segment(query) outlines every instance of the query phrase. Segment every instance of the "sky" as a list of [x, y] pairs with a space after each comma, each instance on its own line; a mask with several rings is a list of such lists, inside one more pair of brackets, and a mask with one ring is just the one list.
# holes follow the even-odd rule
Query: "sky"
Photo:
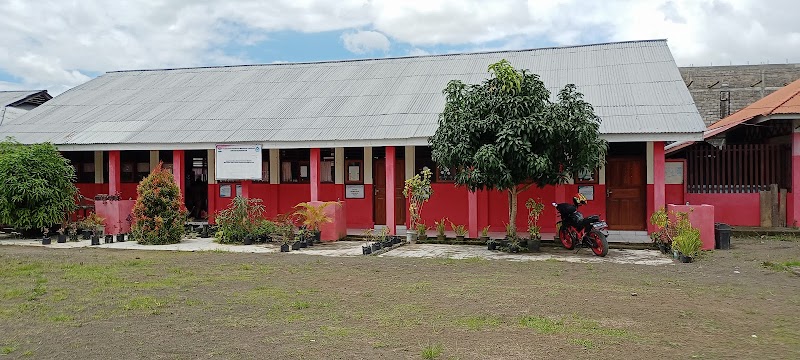
[[667, 39], [678, 66], [776, 63], [800, 63], [800, 26], [797, 22], [800, 0], [504, 0], [481, 1], [459, 0], [116, 0], [0, 0], [0, 90], [45, 89], [56, 95], [106, 72], [118, 70], [371, 58], [547, 47], [648, 39]]

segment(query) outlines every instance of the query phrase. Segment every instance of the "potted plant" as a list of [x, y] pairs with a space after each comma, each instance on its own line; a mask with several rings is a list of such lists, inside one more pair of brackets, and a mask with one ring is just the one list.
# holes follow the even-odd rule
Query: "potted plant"
[[437, 240], [439, 241], [443, 241], [446, 239], [445, 232], [446, 228], [446, 224], [447, 218], [443, 218], [439, 221], [435, 222], [435, 226], [437, 231]]
[[368, 244], [366, 245], [362, 245], [362, 254], [364, 255], [368, 255], [372, 253], [372, 247]]
[[420, 223], [416, 225], [417, 239], [420, 241], [426, 241], [428, 237], [427, 236], [427, 231], [428, 229], [426, 225], [422, 223]]
[[412, 242], [419, 236], [419, 231], [415, 231], [421, 223], [421, 213], [424, 203], [428, 201], [433, 193], [431, 182], [432, 173], [429, 168], [424, 167], [421, 172], [406, 180], [404, 185], [403, 194], [405, 198], [409, 200], [409, 206], [408, 210], [410, 227], [407, 231], [407, 241]]
[[489, 236], [489, 234], [490, 226], [485, 226], [481, 231], [480, 240], [484, 242], [486, 242], [490, 241]]
[[47, 245], [51, 244], [51, 239], [49, 236], [49, 228], [44, 227], [40, 230], [42, 230], [42, 243], [43, 245]]
[[96, 227], [92, 230], [91, 235], [91, 245], [100, 245], [100, 232]]
[[465, 225], [457, 225], [451, 222], [450, 223], [451, 227], [453, 230], [456, 236], [456, 242], [461, 243], [463, 243], [468, 232], [468, 231]]
[[116, 235], [116, 241], [119, 242], [125, 242], [125, 234], [121, 233], [120, 233]]
[[[669, 253], [671, 248], [673, 259], [680, 260], [680, 256], [682, 252], [678, 247], [677, 240], [690, 238], [689, 242], [693, 245], [695, 232], [697, 232], [697, 238], [699, 242], [699, 233], [697, 229], [692, 226], [688, 218], [689, 213], [683, 212], [674, 212], [669, 214], [662, 208], [651, 215], [650, 221], [656, 228], [651, 237], [653, 241], [662, 252]], [[702, 241], [696, 250], [698, 251], [702, 246]], [[693, 250], [690, 246], [689, 250]], [[690, 257], [694, 257], [693, 253]]]
[[290, 237], [281, 237], [280, 253], [281, 252], [289, 252], [290, 250], [290, 243], [292, 242], [292, 238]]
[[69, 241], [74, 242], [75, 242], [79, 241], [78, 232], [78, 224], [74, 222], [71, 222], [68, 228]]
[[323, 211], [329, 206], [334, 204], [341, 205], [337, 202], [324, 202], [318, 205], [313, 204], [309, 202], [306, 202], [296, 205], [294, 215], [299, 217], [302, 223], [311, 233], [312, 241], [321, 242], [321, 235], [320, 226], [326, 223], [332, 222], [332, 219]]
[[489, 239], [486, 243], [487, 245], [487, 249], [490, 250], [496, 250], [498, 245], [498, 243], [497, 241], [493, 239]]
[[528, 228], [530, 236], [530, 240], [528, 242], [528, 251], [540, 251], [541, 237], [540, 232], [541, 228], [538, 224], [538, 221], [545, 207], [543, 202], [541, 202], [530, 198], [526, 201], [525, 205], [528, 210]]
[[66, 243], [67, 238], [67, 234], [65, 232], [66, 230], [64, 226], [62, 225], [55, 231], [58, 233], [57, 238], [57, 243]]
[[693, 261], [693, 258], [697, 256], [702, 246], [702, 242], [700, 238], [700, 232], [695, 228], [691, 228], [680, 232], [673, 240], [673, 247], [680, 253], [679, 258], [680, 262], [685, 263], [689, 263]]
[[291, 249], [294, 250], [300, 250], [301, 248], [301, 240], [299, 236], [295, 235], [294, 240], [294, 241], [291, 246]]

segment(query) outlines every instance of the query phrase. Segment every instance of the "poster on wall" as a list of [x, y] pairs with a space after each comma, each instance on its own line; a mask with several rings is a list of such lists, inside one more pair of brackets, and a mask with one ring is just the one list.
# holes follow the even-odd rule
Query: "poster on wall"
[[594, 200], [594, 186], [592, 185], [587, 185], [585, 186], [579, 186], [578, 188], [578, 192], [586, 197], [587, 200]]
[[261, 145], [216, 145], [216, 151], [215, 172], [217, 180], [260, 180], [262, 177], [262, 149]]
[[684, 178], [684, 161], [667, 161], [665, 164], [665, 184], [683, 184]]
[[226, 185], [228, 184], [224, 185], [220, 185], [219, 188], [219, 196], [222, 198], [230, 198], [231, 196], [231, 185]]
[[364, 185], [346, 185], [345, 190], [345, 198], [348, 199], [362, 199], [365, 197], [364, 190]]

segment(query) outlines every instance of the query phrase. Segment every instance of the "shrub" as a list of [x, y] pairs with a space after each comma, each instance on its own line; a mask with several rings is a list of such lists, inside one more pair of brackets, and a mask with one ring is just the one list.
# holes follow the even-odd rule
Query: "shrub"
[[697, 256], [702, 246], [702, 242], [700, 236], [700, 232], [695, 228], [689, 228], [679, 233], [673, 240], [672, 246], [685, 256], [692, 257]]
[[339, 203], [333, 202], [324, 202], [318, 205], [307, 202], [303, 202], [295, 206], [296, 210], [294, 214], [298, 219], [308, 230], [319, 231], [321, 225], [333, 221], [324, 211], [324, 209], [331, 205]]
[[163, 169], [160, 163], [150, 175], [141, 181], [137, 188], [137, 199], [133, 209], [133, 220], [131, 234], [138, 243], [151, 245], [172, 244], [180, 242], [183, 236], [185, 223], [187, 219], [187, 214], [180, 191], [174, 180], [173, 175]]
[[61, 155], [54, 145], [47, 143], [28, 145], [22, 145], [7, 137], [0, 145], [0, 222], [20, 230], [38, 229], [62, 222], [66, 219], [68, 213], [75, 210], [78, 191], [74, 184], [75, 170], [68, 160]]
[[221, 243], [242, 243], [247, 235], [255, 235], [256, 229], [263, 219], [264, 207], [261, 199], [254, 199], [237, 196], [226, 209], [219, 211], [216, 215], [216, 221], [218, 229], [217, 240]]

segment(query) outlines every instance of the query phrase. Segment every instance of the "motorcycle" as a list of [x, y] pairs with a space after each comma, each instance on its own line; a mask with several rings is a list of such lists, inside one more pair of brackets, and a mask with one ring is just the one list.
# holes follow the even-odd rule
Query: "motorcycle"
[[594, 215], [584, 218], [582, 214], [577, 210], [580, 204], [576, 205], [565, 203], [558, 204], [552, 203], [560, 215], [561, 220], [557, 222], [558, 236], [564, 247], [569, 250], [573, 249], [577, 246], [590, 248], [595, 255], [603, 257], [607, 255], [608, 251], [608, 226], [606, 222], [601, 220], [598, 215]]

